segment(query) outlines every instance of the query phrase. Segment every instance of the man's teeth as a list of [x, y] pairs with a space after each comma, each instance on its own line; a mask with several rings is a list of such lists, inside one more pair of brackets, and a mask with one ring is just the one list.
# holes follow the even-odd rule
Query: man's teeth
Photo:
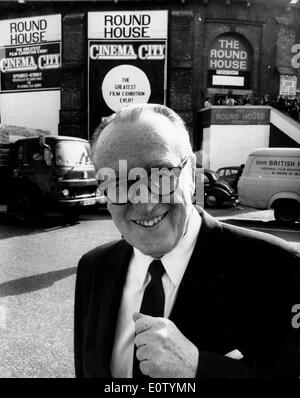
[[150, 220], [136, 220], [135, 222], [140, 225], [148, 227], [150, 227], [156, 224], [161, 221], [164, 217], [164, 215], [160, 215], [162, 216], [155, 217], [154, 219]]

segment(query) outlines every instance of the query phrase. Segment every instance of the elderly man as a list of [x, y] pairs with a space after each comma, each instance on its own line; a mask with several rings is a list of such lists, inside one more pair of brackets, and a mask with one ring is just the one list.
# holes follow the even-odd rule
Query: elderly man
[[[94, 146], [94, 163], [98, 173], [116, 175], [106, 184], [107, 206], [114, 222], [122, 236], [121, 240], [96, 248], [83, 256], [78, 265], [75, 300], [75, 368], [77, 377], [192, 378], [225, 377], [300, 377], [299, 332], [292, 321], [294, 305], [300, 302], [300, 275], [299, 256], [283, 241], [270, 236], [220, 223], [192, 203], [192, 198], [195, 188], [195, 157], [190, 146], [188, 133], [180, 117], [170, 109], [162, 105], [145, 104], [126, 107], [109, 118], [102, 128]], [[139, 186], [132, 189], [133, 175], [141, 175]], [[169, 175], [169, 184], [155, 176], [161, 172], [163, 176]]]

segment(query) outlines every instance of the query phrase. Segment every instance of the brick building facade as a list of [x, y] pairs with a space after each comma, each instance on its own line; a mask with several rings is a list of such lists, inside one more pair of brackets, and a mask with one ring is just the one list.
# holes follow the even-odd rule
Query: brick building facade
[[[300, 43], [300, 4], [290, 4], [290, 0], [184, 0], [164, 1], [146, 0], [135, 1], [113, 0], [115, 1], [31, 2], [19, 3], [15, 2], [0, 2], [0, 20], [6, 19], [55, 14], [62, 14], [62, 63], [60, 72], [61, 95], [58, 132], [62, 135], [69, 135], [88, 138], [88, 99], [87, 20], [88, 12], [136, 10], [168, 10], [168, 41], [166, 95], [166, 104], [178, 112], [183, 117], [190, 129], [195, 149], [197, 145], [196, 133], [197, 127], [197, 112], [201, 107], [207, 93], [213, 94], [218, 92], [218, 88], [208, 87], [208, 64], [211, 47], [217, 38], [227, 34], [242, 38], [251, 50], [250, 81], [248, 89], [236, 89], [237, 93], [254, 92], [260, 97], [267, 93], [274, 97], [278, 94], [280, 73], [298, 75], [298, 87], [300, 79], [300, 68], [293, 70], [291, 62], [293, 56], [292, 49], [295, 44]], [[223, 94], [229, 91], [228, 87], [219, 90]]]

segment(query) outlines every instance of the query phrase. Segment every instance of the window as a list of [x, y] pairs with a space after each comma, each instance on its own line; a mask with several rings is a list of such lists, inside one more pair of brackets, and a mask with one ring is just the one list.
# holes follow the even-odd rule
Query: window
[[23, 145], [19, 145], [17, 148], [17, 161], [22, 161], [23, 159], [24, 153], [24, 149]]

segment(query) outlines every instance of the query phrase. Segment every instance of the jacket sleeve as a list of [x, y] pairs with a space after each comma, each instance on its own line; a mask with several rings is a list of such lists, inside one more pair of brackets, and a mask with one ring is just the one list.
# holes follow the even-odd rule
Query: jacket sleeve
[[251, 364], [246, 361], [242, 360], [237, 360], [229, 358], [213, 353], [199, 350], [199, 357], [197, 373], [196, 374], [196, 378], [265, 378], [270, 377], [261, 369], [257, 368]]
[[76, 282], [75, 287], [75, 294], [74, 317], [74, 354], [75, 376], [78, 378], [84, 378], [83, 353], [84, 329], [84, 296], [85, 292], [84, 279], [84, 262], [83, 257], [79, 262], [77, 270]]

